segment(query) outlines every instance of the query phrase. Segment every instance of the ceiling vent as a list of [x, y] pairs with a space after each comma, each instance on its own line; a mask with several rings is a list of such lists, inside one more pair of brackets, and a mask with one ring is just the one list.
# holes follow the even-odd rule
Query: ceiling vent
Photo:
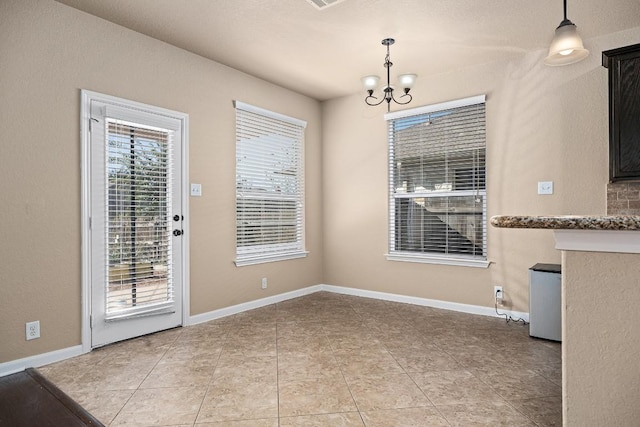
[[311, 4], [317, 8], [318, 10], [322, 10], [334, 5], [335, 5], [344, 1], [345, 0], [307, 0], [307, 2]]

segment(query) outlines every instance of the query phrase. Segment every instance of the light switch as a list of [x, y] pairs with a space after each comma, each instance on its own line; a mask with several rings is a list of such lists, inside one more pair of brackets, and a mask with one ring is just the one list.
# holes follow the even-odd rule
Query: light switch
[[553, 182], [551, 181], [546, 181], [542, 182], [538, 182], [538, 194], [541, 195], [552, 195], [553, 193]]
[[202, 196], [202, 188], [201, 184], [193, 183], [191, 183], [190, 192], [191, 196], [195, 196], [198, 197]]

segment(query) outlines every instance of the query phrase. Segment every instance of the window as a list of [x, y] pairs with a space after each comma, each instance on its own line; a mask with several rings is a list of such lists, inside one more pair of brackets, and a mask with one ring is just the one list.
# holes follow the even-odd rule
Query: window
[[303, 155], [304, 133], [306, 122], [236, 101], [236, 265], [241, 266], [304, 257], [307, 253], [304, 249], [304, 180]]
[[435, 263], [470, 266], [487, 267], [486, 240], [485, 97], [483, 95], [450, 102], [387, 114], [389, 134], [390, 253], [386, 256], [390, 260]]

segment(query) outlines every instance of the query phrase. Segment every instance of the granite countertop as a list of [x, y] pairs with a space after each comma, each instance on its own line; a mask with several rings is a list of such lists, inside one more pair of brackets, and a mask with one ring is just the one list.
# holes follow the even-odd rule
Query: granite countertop
[[566, 229], [589, 230], [607, 230], [630, 231], [640, 231], [640, 216], [623, 216], [621, 215], [609, 216], [521, 216], [500, 215], [491, 217], [490, 222], [492, 226], [500, 228], [519, 228], [542, 229]]

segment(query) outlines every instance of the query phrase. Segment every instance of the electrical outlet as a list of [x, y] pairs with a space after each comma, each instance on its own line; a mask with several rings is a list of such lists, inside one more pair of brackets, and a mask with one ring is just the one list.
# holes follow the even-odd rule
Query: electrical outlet
[[190, 186], [190, 195], [193, 196], [198, 197], [202, 196], [202, 188], [201, 184], [197, 183], [191, 183]]
[[553, 193], [553, 181], [540, 181], [542, 182], [538, 182], [538, 194], [541, 195], [552, 195]]
[[34, 322], [30, 322], [26, 323], [26, 340], [30, 340], [35, 339], [40, 337], [40, 325], [39, 321], [32, 321]]
[[494, 298], [499, 305], [501, 305], [504, 297], [503, 289], [502, 286], [494, 286]]
[[261, 288], [263, 289], [267, 289], [267, 278], [265, 277], [266, 278], [262, 278], [261, 284]]

